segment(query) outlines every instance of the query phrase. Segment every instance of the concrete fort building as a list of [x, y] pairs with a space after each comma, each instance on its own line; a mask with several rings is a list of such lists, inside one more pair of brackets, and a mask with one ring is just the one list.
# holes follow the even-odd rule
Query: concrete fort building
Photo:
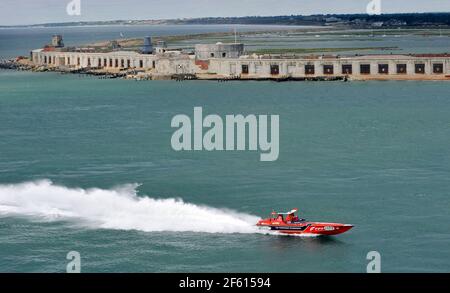
[[197, 60], [221, 59], [224, 58], [234, 58], [234, 59], [238, 58], [244, 54], [244, 44], [239, 43], [235, 43], [225, 44], [220, 42], [215, 44], [197, 44], [195, 47], [195, 56]]
[[244, 44], [234, 43], [197, 44], [194, 52], [187, 52], [177, 49], [170, 49], [164, 41], [158, 41], [154, 47], [149, 36], [144, 39], [144, 47], [139, 51], [124, 50], [120, 48], [113, 50], [100, 50], [93, 48], [63, 48], [62, 36], [53, 40], [52, 45], [31, 51], [31, 58], [34, 65], [66, 70], [93, 69], [100, 71], [125, 71], [130, 70], [137, 71], [154, 79], [171, 78], [175, 75], [192, 75], [199, 79], [236, 79], [249, 80], [253, 79], [294, 80], [326, 80], [341, 79], [364, 80], [450, 80], [450, 54], [365, 55], [345, 56], [321, 55], [312, 55], [306, 56], [291, 54], [264, 55], [246, 54]]

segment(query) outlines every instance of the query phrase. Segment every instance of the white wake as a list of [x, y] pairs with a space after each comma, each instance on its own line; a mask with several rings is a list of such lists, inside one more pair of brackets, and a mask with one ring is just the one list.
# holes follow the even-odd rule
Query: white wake
[[50, 180], [40, 180], [42, 181], [29, 182], [18, 184], [0, 185], [0, 215], [5, 216], [16, 215], [36, 218], [48, 221], [69, 220], [74, 220], [94, 228], [118, 229], [123, 230], [137, 230], [149, 232], [172, 231], [184, 232], [229, 233], [257, 233], [256, 223], [259, 218], [252, 215], [226, 210], [186, 203], [179, 199], [157, 199], [137, 195], [137, 184], [131, 184], [112, 189], [92, 189], [70, 188], [53, 184]]

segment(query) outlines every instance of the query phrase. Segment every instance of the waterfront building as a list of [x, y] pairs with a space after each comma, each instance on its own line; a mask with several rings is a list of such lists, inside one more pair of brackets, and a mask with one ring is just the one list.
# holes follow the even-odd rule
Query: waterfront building
[[225, 78], [248, 79], [329, 79], [343, 78], [357, 80], [377, 79], [382, 80], [390, 79], [405, 80], [450, 80], [450, 54], [369, 55], [359, 56], [312, 55], [308, 56], [283, 54], [275, 55], [251, 55], [245, 54], [244, 44], [234, 43], [199, 44], [195, 46], [195, 52], [191, 54], [178, 50], [169, 50], [165, 42], [160, 41], [150, 54], [151, 40], [148, 36], [144, 47], [146, 54], [130, 51], [116, 51], [104, 52], [86, 51], [74, 49], [54, 50], [38, 49], [31, 52], [33, 62], [37, 65], [66, 68], [93, 68], [109, 70], [139, 69], [159, 78], [183, 74], [190, 74], [202, 79], [220, 79]]

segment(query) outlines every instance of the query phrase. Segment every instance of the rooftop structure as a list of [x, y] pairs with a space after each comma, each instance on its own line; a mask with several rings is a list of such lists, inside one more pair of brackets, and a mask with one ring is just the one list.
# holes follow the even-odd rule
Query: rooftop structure
[[167, 50], [167, 45], [165, 41], [159, 40], [157, 43], [156, 47], [155, 48], [155, 53], [158, 54], [164, 54]]
[[120, 45], [117, 40], [114, 40], [110, 41], [110, 46], [112, 50], [116, 50], [120, 49]]
[[224, 43], [219, 42], [215, 44], [197, 44], [195, 47], [195, 54], [197, 60], [207, 60], [213, 58], [239, 58], [244, 52], [244, 44], [240, 43], [228, 43], [224, 44]]
[[55, 35], [52, 37], [52, 41], [51, 45], [56, 48], [60, 48], [64, 47], [63, 39], [62, 35]]
[[150, 36], [148, 36], [144, 38], [144, 44], [142, 49], [142, 53], [145, 54], [152, 54], [153, 52], [152, 40]]

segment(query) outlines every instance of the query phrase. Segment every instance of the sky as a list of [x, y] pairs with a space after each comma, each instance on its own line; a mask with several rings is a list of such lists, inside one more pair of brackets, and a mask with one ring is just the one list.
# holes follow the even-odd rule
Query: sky
[[[182, 18], [263, 15], [284, 15], [299, 14], [304, 15], [337, 13], [335, 14], [356, 13], [365, 13], [367, 4], [373, 0], [0, 0], [0, 25], [21, 25], [47, 23], [81, 21], [131, 19], [163, 19]], [[413, 12], [450, 12], [450, 0], [379, 0], [382, 4], [382, 13]], [[66, 8], [70, 1], [81, 1], [81, 15], [68, 15]]]

